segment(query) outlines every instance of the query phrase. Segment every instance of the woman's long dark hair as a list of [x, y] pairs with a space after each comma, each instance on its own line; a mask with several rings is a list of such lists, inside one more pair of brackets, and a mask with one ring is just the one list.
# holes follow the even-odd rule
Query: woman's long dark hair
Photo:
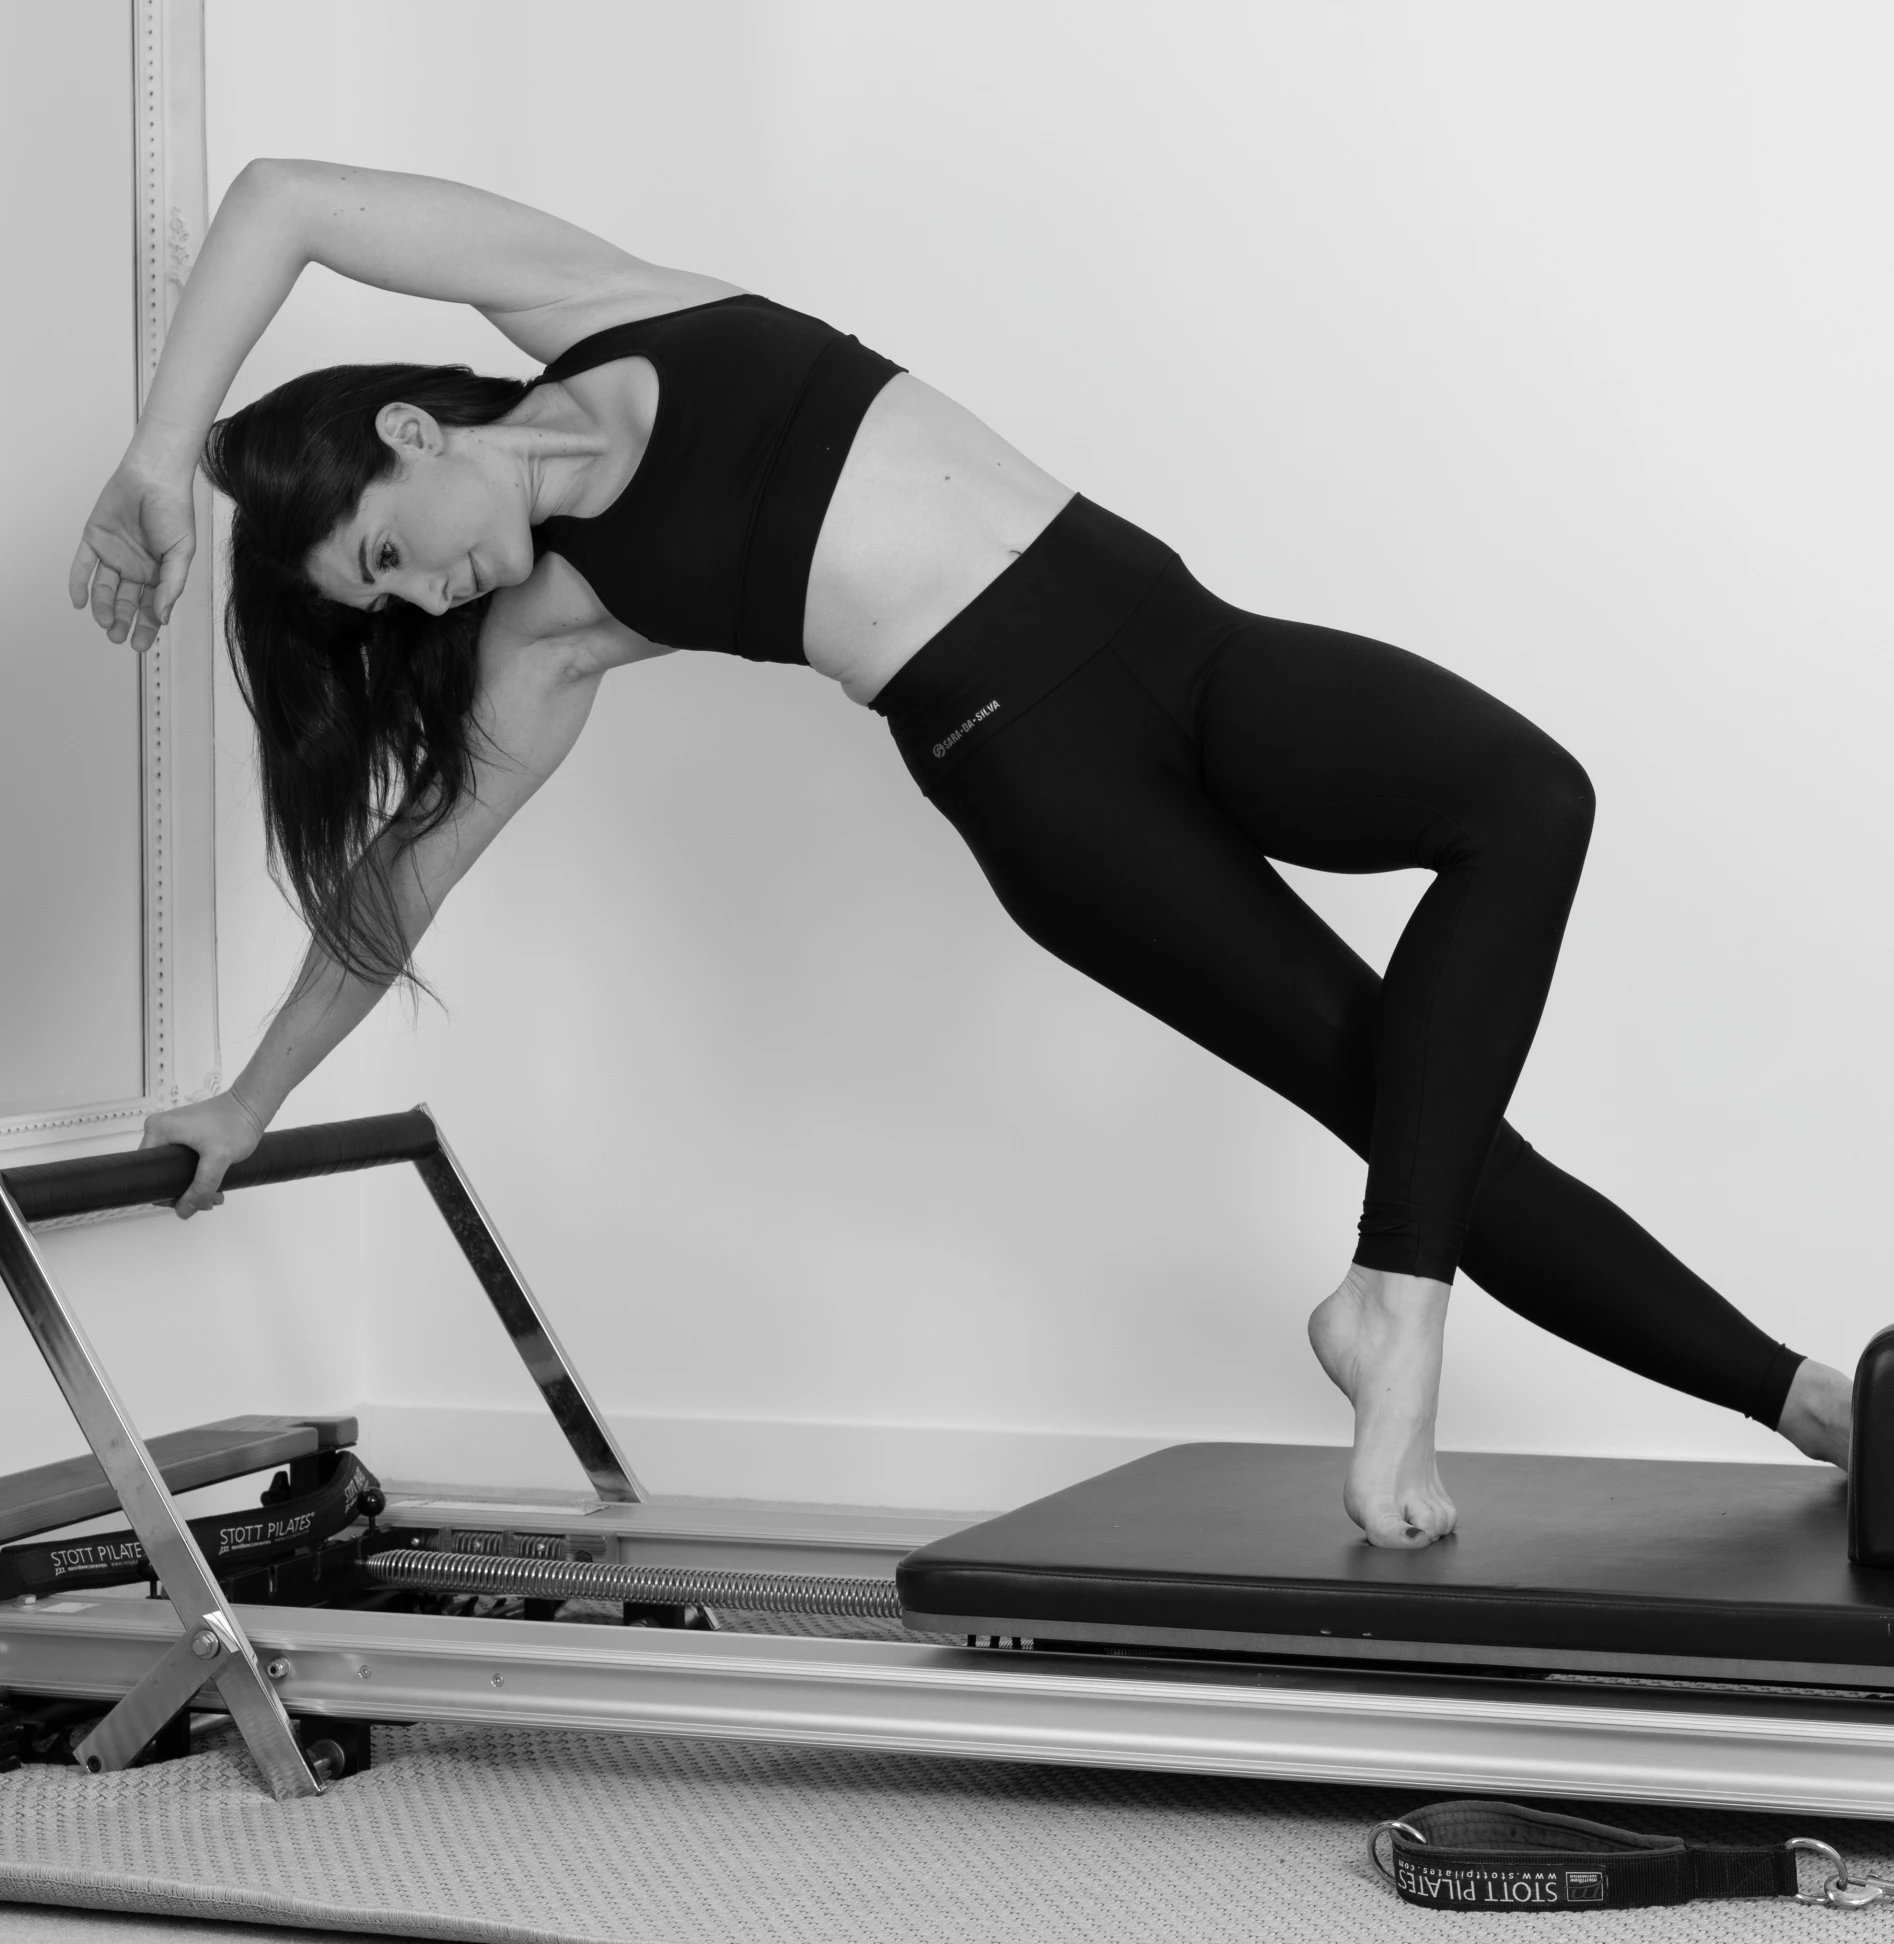
[[256, 725], [270, 868], [301, 911], [315, 943], [346, 972], [377, 983], [414, 982], [409, 944], [398, 921], [391, 874], [405, 848], [448, 818], [470, 788], [477, 637], [486, 602], [471, 602], [437, 616], [395, 599], [375, 614], [324, 598], [308, 575], [311, 551], [352, 516], [366, 487], [398, 470], [398, 456], [375, 430], [379, 409], [397, 401], [424, 409], [444, 426], [487, 425], [514, 408], [528, 387], [520, 381], [481, 376], [462, 366], [377, 365], [328, 367], [293, 379], [212, 427], [202, 461], [212, 483], [234, 501], [225, 638], [243, 697]]

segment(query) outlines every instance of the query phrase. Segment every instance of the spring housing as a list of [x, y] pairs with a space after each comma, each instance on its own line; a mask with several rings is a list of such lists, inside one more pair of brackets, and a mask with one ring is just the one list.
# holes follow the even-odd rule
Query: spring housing
[[379, 1552], [363, 1563], [372, 1578], [393, 1586], [442, 1593], [506, 1595], [538, 1599], [592, 1598], [612, 1601], [872, 1618], [900, 1619], [902, 1610], [894, 1581], [641, 1566], [555, 1558], [527, 1558], [401, 1548]]

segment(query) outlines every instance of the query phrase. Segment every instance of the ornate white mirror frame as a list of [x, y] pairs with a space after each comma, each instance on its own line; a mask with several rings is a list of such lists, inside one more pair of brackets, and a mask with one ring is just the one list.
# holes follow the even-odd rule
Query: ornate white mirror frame
[[[212, 495], [200, 477], [197, 488], [198, 555], [191, 580], [166, 629], [141, 661], [143, 1092], [136, 1097], [103, 1101], [48, 1101], [0, 1119], [0, 1151], [17, 1160], [23, 1151], [125, 1136], [150, 1112], [215, 1090], [219, 1083], [216, 981], [213, 678]], [[203, 0], [130, 0], [133, 72], [136, 321], [138, 393], [141, 410], [170, 318], [208, 224]]]

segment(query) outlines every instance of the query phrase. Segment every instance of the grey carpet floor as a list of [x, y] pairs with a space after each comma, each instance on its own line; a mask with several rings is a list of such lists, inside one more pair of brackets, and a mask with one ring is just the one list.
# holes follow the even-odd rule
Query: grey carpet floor
[[[377, 1732], [375, 1766], [317, 1800], [277, 1805], [262, 1795], [241, 1745], [220, 1729], [189, 1759], [94, 1779], [73, 1768], [29, 1768], [0, 1778], [0, 1900], [184, 1918], [194, 1944], [206, 1919], [509, 1944], [855, 1944], [1276, 1944], [1385, 1944], [1447, 1935], [1481, 1944], [1547, 1939], [1545, 1916], [1427, 1912], [1401, 1906], [1368, 1866], [1363, 1838], [1373, 1820], [1414, 1805], [1416, 1793], [943, 1760], [841, 1751], [430, 1725]], [[1768, 1939], [1851, 1920], [1781, 1903], [1705, 1903], [1685, 1909], [1561, 1915], [1550, 1920], [1561, 1936], [1619, 1940]], [[1818, 1833], [1872, 1868], [1894, 1866], [1894, 1827], [1651, 1808], [1618, 1813], [1634, 1826], [1729, 1842]], [[76, 1935], [56, 1911], [1, 1912], [7, 1944], [43, 1933], [46, 1944], [132, 1944], [115, 1930]]]
[[0, 1937], [8, 1944], [361, 1944], [361, 1933], [190, 1920], [45, 1906], [11, 1905], [0, 1909]]

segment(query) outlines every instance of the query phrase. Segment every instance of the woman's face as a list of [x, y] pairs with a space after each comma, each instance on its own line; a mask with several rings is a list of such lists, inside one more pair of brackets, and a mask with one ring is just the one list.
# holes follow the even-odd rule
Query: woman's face
[[398, 469], [365, 489], [354, 513], [310, 554], [310, 577], [322, 595], [370, 611], [398, 599], [435, 615], [530, 576], [534, 559], [525, 493], [499, 442], [481, 436], [485, 428], [444, 428], [419, 408], [391, 404], [378, 415], [377, 430], [399, 455]]

